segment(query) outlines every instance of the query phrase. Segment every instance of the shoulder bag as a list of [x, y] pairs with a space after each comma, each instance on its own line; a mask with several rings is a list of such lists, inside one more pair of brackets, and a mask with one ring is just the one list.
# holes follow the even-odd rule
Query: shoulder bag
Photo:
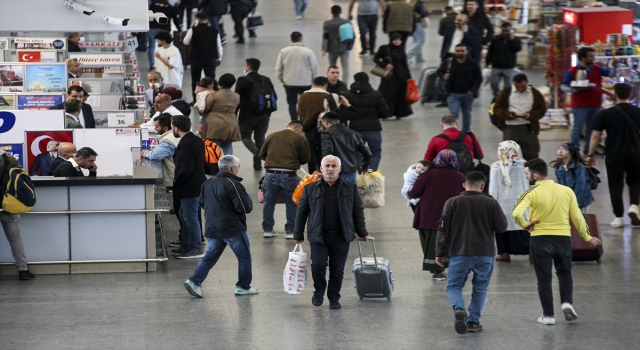
[[[383, 80], [387, 80], [391, 78], [393, 74], [393, 71], [386, 68], [387, 67], [382, 67], [377, 64], [376, 64], [371, 68], [370, 72], [374, 75], [381, 77]], [[388, 45], [386, 45], [389, 61], [392, 61], [391, 54], [390, 50]]]

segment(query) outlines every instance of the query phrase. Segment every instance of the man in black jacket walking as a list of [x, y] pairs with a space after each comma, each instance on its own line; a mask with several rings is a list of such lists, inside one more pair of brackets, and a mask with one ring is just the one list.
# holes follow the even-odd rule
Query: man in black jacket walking
[[192, 276], [187, 279], [183, 285], [192, 296], [202, 298], [201, 284], [220, 257], [227, 245], [231, 248], [238, 260], [238, 279], [235, 290], [235, 295], [244, 295], [259, 294], [258, 289], [250, 286], [252, 279], [252, 262], [249, 239], [247, 232], [246, 215], [252, 211], [253, 207], [252, 201], [241, 182], [243, 178], [237, 177], [241, 161], [236, 157], [229, 154], [220, 158], [218, 162], [220, 173], [215, 177], [206, 181], [202, 186], [199, 202], [204, 209], [206, 221], [205, 236], [208, 242], [208, 246], [206, 254], [198, 264]]
[[480, 34], [482, 38], [481, 42], [482, 48], [487, 49], [493, 37], [494, 33], [494, 29], [493, 25], [483, 9], [480, 8], [480, 0], [465, 0], [465, 10], [461, 13], [468, 15], [468, 20], [469, 26], [474, 27]]
[[471, 128], [471, 113], [473, 101], [478, 95], [480, 86], [482, 82], [482, 74], [479, 64], [475, 61], [467, 57], [467, 47], [463, 44], [458, 44], [455, 49], [455, 58], [452, 60], [449, 72], [444, 74], [445, 86], [445, 90], [448, 95], [447, 100], [450, 113], [458, 117], [461, 110], [462, 112], [462, 130], [468, 132]]
[[[307, 235], [311, 247], [312, 273], [315, 291], [311, 301], [314, 306], [322, 306], [325, 289], [330, 303], [330, 309], [340, 309], [340, 292], [350, 243], [357, 235], [361, 241], [368, 241], [369, 236], [365, 223], [363, 205], [356, 185], [340, 178], [341, 162], [339, 158], [331, 155], [323, 158], [321, 162], [322, 179], [306, 186], [298, 206], [294, 235], [294, 239], [298, 244], [304, 242], [304, 229], [308, 218]], [[326, 272], [327, 264], [329, 268], [329, 281], [327, 290]]]
[[[356, 132], [350, 129], [344, 124], [340, 122], [340, 118], [338, 114], [334, 112], [326, 112], [322, 118], [322, 124], [326, 130], [321, 133], [321, 153], [323, 158], [329, 155], [334, 155], [340, 159], [344, 168], [344, 172], [340, 171], [340, 177], [355, 184], [357, 183], [356, 176], [359, 166], [361, 165], [362, 172], [367, 172], [368, 170], [372, 155], [369, 149], [364, 143], [361, 136]], [[357, 158], [358, 153], [362, 154], [363, 158], [363, 162], [359, 164]]]
[[494, 37], [491, 42], [486, 57], [486, 64], [487, 68], [491, 65], [491, 89], [495, 100], [500, 92], [500, 80], [502, 79], [504, 83], [504, 87], [509, 87], [516, 73], [517, 54], [522, 48], [520, 39], [514, 36], [512, 32], [511, 23], [505, 22], [501, 26], [501, 35]]
[[188, 116], [173, 116], [171, 121], [173, 134], [180, 139], [174, 155], [175, 172], [173, 186], [175, 197], [180, 199], [180, 219], [182, 224], [181, 241], [181, 247], [172, 251], [180, 259], [189, 259], [200, 258], [204, 256], [201, 241], [201, 226], [198, 218], [200, 211], [198, 200], [202, 184], [207, 180], [204, 170], [204, 145], [203, 140], [191, 132], [191, 122]]

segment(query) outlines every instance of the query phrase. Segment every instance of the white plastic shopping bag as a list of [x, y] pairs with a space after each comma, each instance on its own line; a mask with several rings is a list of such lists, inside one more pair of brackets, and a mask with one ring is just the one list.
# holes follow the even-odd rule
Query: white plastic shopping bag
[[[284, 291], [290, 294], [301, 294], [306, 285], [307, 265], [307, 254], [303, 252], [301, 244], [296, 244], [293, 251], [289, 253], [288, 261], [284, 270], [283, 275]], [[298, 249], [299, 247], [299, 251], [295, 251]]]
[[377, 208], [385, 205], [385, 185], [384, 187], [385, 177], [378, 171], [376, 171], [357, 176], [357, 184], [364, 208]]

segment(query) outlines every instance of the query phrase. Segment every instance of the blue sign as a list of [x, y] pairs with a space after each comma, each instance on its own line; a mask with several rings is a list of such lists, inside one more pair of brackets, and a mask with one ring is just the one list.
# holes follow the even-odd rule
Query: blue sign
[[54, 48], [58, 49], [62, 49], [64, 47], [64, 43], [63, 41], [58, 39], [59, 40], [54, 40], [53, 43]]
[[0, 151], [3, 151], [9, 155], [10, 155], [17, 159], [21, 167], [24, 167], [23, 162], [23, 145], [21, 144], [0, 144]]
[[47, 110], [54, 106], [63, 102], [63, 95], [18, 95], [18, 110]]
[[5, 133], [12, 129], [16, 122], [16, 118], [15, 114], [10, 112], [4, 111], [0, 111], [0, 133]]

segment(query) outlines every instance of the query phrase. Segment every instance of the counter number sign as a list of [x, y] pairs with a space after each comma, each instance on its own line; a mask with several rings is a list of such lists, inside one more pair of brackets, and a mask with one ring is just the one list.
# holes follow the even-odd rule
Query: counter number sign
[[136, 37], [132, 37], [125, 39], [125, 44], [127, 52], [133, 52], [138, 46], [138, 42]]
[[108, 113], [108, 126], [111, 127], [116, 127], [125, 128], [134, 123], [134, 114], [132, 113]]

